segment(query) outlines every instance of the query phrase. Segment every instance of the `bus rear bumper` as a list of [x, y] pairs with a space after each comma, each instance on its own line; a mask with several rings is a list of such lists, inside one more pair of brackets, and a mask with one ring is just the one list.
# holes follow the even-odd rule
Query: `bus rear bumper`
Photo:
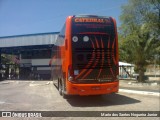
[[118, 92], [119, 84], [118, 80], [117, 82], [108, 83], [98, 84], [75, 84], [68, 82], [67, 90], [67, 94], [74, 95], [98, 95], [107, 94], [114, 93]]

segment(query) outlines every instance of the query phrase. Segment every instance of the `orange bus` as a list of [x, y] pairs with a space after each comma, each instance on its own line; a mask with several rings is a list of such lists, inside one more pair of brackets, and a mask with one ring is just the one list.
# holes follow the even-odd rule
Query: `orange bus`
[[117, 34], [116, 21], [111, 17], [100, 16], [90, 15], [77, 15], [75, 16], [71, 16], [67, 17], [66, 21], [63, 28], [59, 34], [53, 48], [53, 55], [51, 60], [52, 72], [52, 79], [58, 80], [58, 88], [59, 92], [62, 96], [71, 95], [100, 95], [105, 94], [114, 93], [118, 92], [119, 86], [118, 73], [119, 75], [119, 69], [118, 60], [119, 62], [118, 53], [118, 38]]

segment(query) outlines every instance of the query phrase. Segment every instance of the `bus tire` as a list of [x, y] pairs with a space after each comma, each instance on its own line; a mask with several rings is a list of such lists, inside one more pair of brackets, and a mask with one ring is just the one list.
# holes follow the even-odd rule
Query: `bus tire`
[[65, 92], [63, 87], [62, 91], [62, 95], [65, 100], [66, 98], [67, 100], [68, 96]]
[[67, 96], [64, 92], [63, 90], [62, 93], [63, 98], [67, 98]]
[[68, 96], [65, 91], [65, 85], [63, 80], [62, 83], [62, 95], [65, 100]]
[[62, 83], [61, 79], [58, 79], [58, 90], [60, 95], [62, 95]]

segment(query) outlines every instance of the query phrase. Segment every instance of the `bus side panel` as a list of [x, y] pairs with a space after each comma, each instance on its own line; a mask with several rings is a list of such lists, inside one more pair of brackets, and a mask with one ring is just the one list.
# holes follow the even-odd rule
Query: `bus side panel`
[[61, 56], [61, 60], [62, 66], [61, 66], [62, 68], [61, 73], [62, 71], [61, 75], [62, 74], [61, 78], [62, 76], [65, 80], [65, 75], [64, 75], [66, 67], [66, 61], [65, 50], [65, 46], [61, 46], [60, 50], [61, 54], [60, 52]]
[[[116, 60], [118, 67], [119, 68], [119, 58], [118, 45], [118, 36], [117, 29], [116, 20], [115, 19], [111, 17], [113, 21], [114, 25], [115, 34], [116, 44]], [[115, 74], [119, 75], [119, 69], [118, 70], [117, 68], [117, 73]]]
[[67, 85], [68, 78], [68, 68], [70, 64], [71, 66], [72, 62], [72, 54], [71, 50], [72, 52], [71, 43], [71, 24], [72, 16], [69, 16], [66, 21], [66, 32], [65, 33], [66, 35], [65, 42], [66, 40], [65, 45], [65, 76], [66, 80], [65, 78], [66, 82], [65, 80], [66, 86], [66, 92], [67, 94], [68, 84]]
[[[118, 77], [119, 75], [119, 56], [118, 43], [118, 36], [117, 27], [116, 20], [115, 19], [111, 17], [112, 20], [114, 24], [115, 37], [116, 43], [116, 62], [117, 66], [116, 73], [115, 73]], [[117, 81], [118, 79], [117, 84], [117, 93], [119, 89], [119, 81], [117, 76]]]

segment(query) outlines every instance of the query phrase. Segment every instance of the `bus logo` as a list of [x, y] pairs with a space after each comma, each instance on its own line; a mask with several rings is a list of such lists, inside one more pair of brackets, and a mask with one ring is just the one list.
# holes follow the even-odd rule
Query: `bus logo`
[[104, 23], [105, 22], [104, 19], [90, 18], [75, 18], [75, 22], [91, 22], [100, 23]]

